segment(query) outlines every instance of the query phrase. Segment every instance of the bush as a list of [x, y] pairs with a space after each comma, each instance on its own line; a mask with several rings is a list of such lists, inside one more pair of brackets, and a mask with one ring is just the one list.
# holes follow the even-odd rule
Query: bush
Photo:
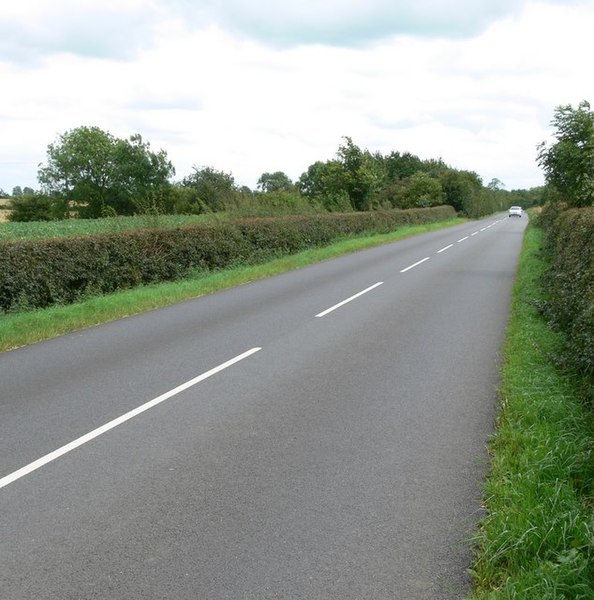
[[544, 310], [553, 325], [566, 334], [568, 345], [562, 359], [566, 365], [584, 375], [591, 385], [594, 380], [594, 207], [578, 209], [562, 210], [558, 208], [549, 208], [543, 212], [539, 222], [545, 227], [546, 235], [545, 252], [547, 252], [551, 265], [544, 281], [549, 297]]
[[179, 279], [196, 270], [217, 270], [231, 265], [256, 263], [273, 257], [327, 244], [341, 237], [368, 232], [385, 233], [403, 225], [433, 222], [455, 217], [453, 207], [442, 206], [435, 208], [377, 212], [291, 216], [279, 218], [254, 218], [211, 225], [195, 225], [170, 229], [157, 229], [110, 233], [83, 237], [7, 242], [0, 245], [0, 311], [8, 312], [25, 308], [41, 308], [57, 304], [73, 303], [91, 295], [104, 294], [141, 285]]
[[8, 217], [10, 221], [17, 222], [49, 221], [53, 219], [52, 212], [52, 202], [50, 196], [39, 194], [29, 194], [21, 196], [13, 197], [10, 201], [10, 206], [11, 212]]

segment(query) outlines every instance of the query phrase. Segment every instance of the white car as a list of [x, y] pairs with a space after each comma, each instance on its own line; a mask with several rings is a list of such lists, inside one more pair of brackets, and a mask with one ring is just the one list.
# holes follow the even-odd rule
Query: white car
[[522, 217], [522, 208], [518, 206], [512, 206], [509, 208], [508, 215], [510, 217], [515, 216]]

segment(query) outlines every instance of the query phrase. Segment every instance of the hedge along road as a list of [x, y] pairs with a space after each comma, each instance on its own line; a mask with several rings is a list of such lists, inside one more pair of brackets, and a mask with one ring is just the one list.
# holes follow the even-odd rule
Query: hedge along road
[[480, 514], [481, 481], [488, 467], [484, 444], [493, 426], [501, 349], [525, 221], [498, 216], [386, 245], [229, 290], [0, 355], [1, 408], [0, 433], [0, 574], [3, 593], [10, 598], [271, 598], [458, 598], [468, 590], [469, 536]]

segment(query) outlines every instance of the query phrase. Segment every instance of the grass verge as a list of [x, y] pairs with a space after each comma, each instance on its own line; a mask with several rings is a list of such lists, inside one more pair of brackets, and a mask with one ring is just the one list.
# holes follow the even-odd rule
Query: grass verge
[[552, 357], [563, 340], [546, 325], [537, 308], [544, 299], [538, 280], [547, 266], [540, 251], [542, 231], [530, 225], [526, 233], [507, 337], [500, 395], [501, 404], [497, 430], [490, 443], [491, 467], [484, 494], [487, 513], [476, 539], [477, 553], [472, 572], [476, 588], [469, 598], [476, 600], [507, 598], [535, 599], [594, 599], [594, 463], [593, 459], [594, 415], [579, 398], [571, 378], [557, 371]]
[[463, 219], [453, 219], [445, 222], [403, 227], [391, 233], [349, 238], [325, 247], [308, 250], [258, 265], [242, 266], [213, 273], [199, 273], [182, 281], [142, 287], [105, 296], [91, 298], [84, 302], [66, 306], [57, 306], [45, 309], [19, 313], [0, 315], [0, 351], [5, 351], [110, 321], [140, 313], [243, 284], [349, 253], [461, 223]]

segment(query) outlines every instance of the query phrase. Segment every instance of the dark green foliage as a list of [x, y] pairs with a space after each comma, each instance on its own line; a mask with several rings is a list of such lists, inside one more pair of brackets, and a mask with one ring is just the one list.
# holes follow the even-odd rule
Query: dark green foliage
[[569, 343], [562, 359], [569, 367], [584, 375], [592, 386], [594, 382], [594, 207], [588, 208], [563, 210], [558, 205], [545, 210], [540, 221], [544, 226], [547, 235], [545, 249], [550, 262], [550, 268], [544, 280], [549, 297], [546, 306], [546, 313], [553, 325], [564, 333]]
[[237, 190], [233, 176], [210, 167], [198, 168], [194, 166], [194, 172], [183, 179], [182, 186], [190, 190], [194, 195], [193, 204], [199, 203], [209, 211], [220, 211], [225, 210], [227, 206], [233, 203]]
[[283, 171], [277, 171], [273, 173], [267, 172], [262, 174], [257, 183], [258, 189], [264, 192], [270, 192], [289, 191], [293, 190], [295, 186], [289, 177]]
[[53, 219], [52, 208], [52, 201], [50, 197], [46, 195], [38, 194], [26, 194], [14, 195], [10, 201], [9, 206], [11, 211], [8, 218], [10, 221], [17, 222], [49, 221]]
[[104, 216], [106, 209], [121, 215], [129, 215], [143, 211], [147, 204], [152, 208], [157, 205], [162, 211], [167, 209], [166, 202], [170, 185], [169, 178], [176, 172], [163, 149], [156, 153], [151, 151], [149, 143], [143, 141], [140, 135], [133, 135], [128, 140], [118, 139], [97, 127], [80, 127], [62, 134], [55, 144], [50, 144], [47, 151], [48, 163], [39, 169], [38, 178], [45, 191], [70, 203], [71, 208], [82, 217], [95, 218]]
[[587, 101], [582, 101], [576, 110], [570, 105], [557, 107], [551, 124], [556, 128], [555, 135], [557, 141], [548, 148], [544, 142], [539, 145], [537, 162], [544, 170], [547, 182], [555, 188], [569, 205], [575, 207], [592, 206], [594, 202], [594, 115]]
[[40, 308], [62, 303], [72, 303], [90, 295], [103, 294], [140, 285], [179, 279], [196, 270], [214, 270], [237, 264], [248, 264], [326, 244], [341, 237], [368, 232], [385, 233], [404, 225], [435, 222], [454, 217], [456, 212], [448, 205], [434, 208], [396, 211], [291, 216], [280, 218], [247, 219], [215, 225], [198, 225], [173, 229], [160, 229], [36, 241], [8, 242], [0, 245], [0, 311], [8, 312], [25, 308]]

